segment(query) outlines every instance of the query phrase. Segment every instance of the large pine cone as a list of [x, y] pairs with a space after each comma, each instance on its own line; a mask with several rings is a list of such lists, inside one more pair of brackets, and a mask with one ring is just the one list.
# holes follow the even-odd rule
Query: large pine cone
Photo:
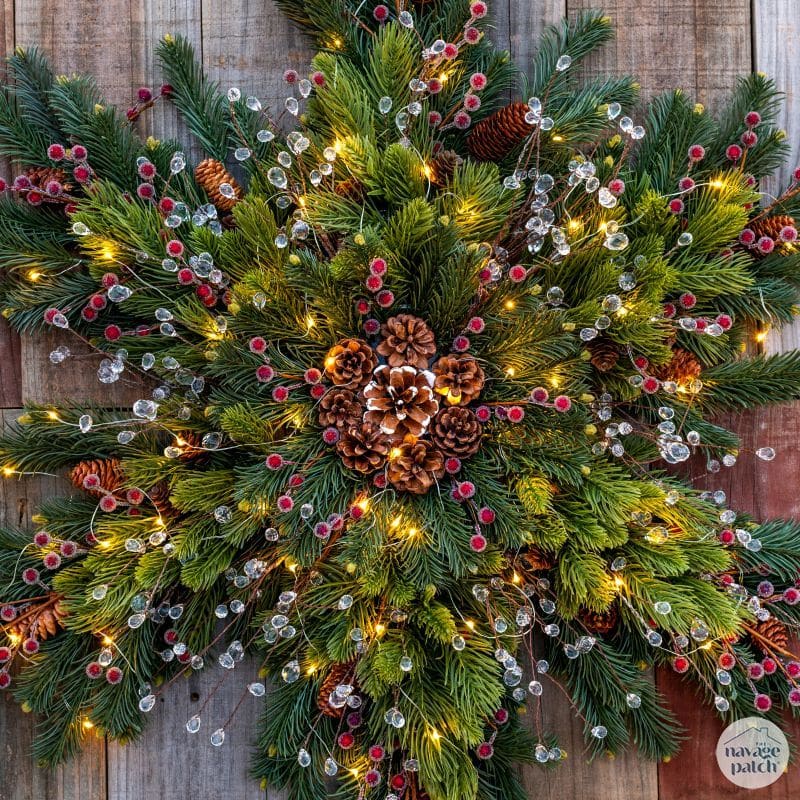
[[401, 314], [390, 318], [382, 325], [381, 332], [383, 339], [376, 349], [379, 354], [386, 357], [390, 366], [395, 367], [408, 365], [421, 369], [425, 369], [436, 351], [436, 344], [433, 332], [422, 319], [408, 314]]
[[416, 440], [412, 437], [408, 437], [398, 449], [399, 454], [390, 459], [387, 472], [388, 479], [397, 490], [405, 491], [415, 494], [426, 494], [435, 482], [444, 475], [444, 456], [432, 443], [426, 440]]
[[347, 709], [347, 705], [341, 708], [334, 708], [328, 700], [338, 686], [344, 684], [351, 685], [357, 689], [358, 685], [356, 678], [356, 661], [334, 663], [322, 683], [318, 694], [317, 703], [319, 709], [324, 715], [334, 718], [341, 718]]
[[578, 615], [579, 620], [589, 632], [594, 634], [603, 635], [610, 633], [614, 628], [618, 622], [619, 616], [618, 610], [616, 605], [612, 605], [604, 612], [598, 612], [588, 609], [581, 609]]
[[[70, 480], [76, 488], [87, 491], [94, 496], [100, 497], [106, 492], [115, 492], [124, 484], [125, 477], [120, 460], [115, 458], [106, 459], [88, 460], [79, 462], [70, 472]], [[84, 485], [84, 479], [90, 475], [96, 475], [99, 480], [99, 487], [95, 489], [87, 489]]]
[[650, 374], [663, 381], [673, 381], [679, 384], [689, 383], [699, 377], [702, 371], [702, 366], [693, 354], [689, 351], [679, 347], [675, 347], [670, 361], [665, 364], [650, 367]]
[[346, 429], [357, 425], [362, 421], [363, 409], [361, 405], [357, 400], [354, 393], [347, 389], [335, 387], [330, 389], [322, 398], [319, 405], [319, 424], [324, 427], [331, 426], [341, 429]]
[[377, 356], [367, 342], [359, 339], [345, 339], [330, 349], [324, 362], [325, 370], [334, 384], [351, 389], [359, 389], [368, 383], [377, 364]]
[[441, 188], [445, 187], [450, 183], [457, 168], [463, 164], [463, 159], [453, 150], [441, 149], [430, 162], [430, 179], [433, 184]]
[[[760, 218], [751, 222], [748, 226], [756, 235], [757, 239], [766, 236], [771, 238], [778, 244], [781, 240], [780, 235], [783, 227], [796, 227], [794, 218], [788, 215], [775, 215]], [[754, 249], [754, 253], [758, 253], [758, 249]]]
[[601, 336], [589, 342], [587, 348], [590, 353], [590, 361], [595, 368], [601, 372], [606, 372], [612, 369], [618, 362], [620, 357], [620, 353], [617, 345], [606, 337]]
[[458, 406], [441, 409], [434, 418], [431, 424], [430, 431], [432, 441], [444, 455], [459, 458], [466, 458], [475, 454], [479, 448], [482, 431], [482, 427], [475, 414], [469, 409]]
[[534, 128], [524, 119], [530, 109], [524, 102], [512, 102], [476, 124], [467, 138], [467, 146], [471, 156], [480, 161], [500, 161], [532, 134]]
[[395, 437], [402, 437], [408, 434], [420, 437], [428, 427], [431, 419], [440, 407], [433, 391], [434, 375], [427, 371], [419, 371], [410, 366], [396, 367], [381, 365], [375, 370], [373, 379], [364, 389], [367, 412], [364, 418], [380, 428], [385, 434]]
[[789, 634], [785, 624], [776, 617], [772, 616], [764, 620], [759, 622], [752, 627], [757, 635], [752, 637], [753, 644], [760, 650], [766, 654], [772, 649], [787, 650], [789, 643]]
[[363, 473], [369, 473], [381, 468], [385, 464], [390, 445], [388, 437], [382, 432], [378, 426], [365, 422], [349, 429], [343, 433], [336, 446], [339, 454], [347, 468]]
[[478, 397], [483, 387], [485, 378], [484, 372], [474, 357], [469, 355], [449, 355], [441, 358], [434, 364], [433, 371], [436, 377], [434, 387], [437, 393], [444, 395], [446, 403], [450, 405], [466, 405]]
[[[223, 163], [213, 158], [207, 158], [196, 167], [194, 175], [196, 181], [205, 191], [212, 203], [220, 210], [224, 212], [230, 212], [241, 197], [241, 188], [235, 179], [227, 170]], [[232, 188], [234, 197], [226, 197], [220, 190], [221, 184], [229, 184]]]
[[8, 632], [16, 634], [23, 638], [32, 637], [40, 641], [56, 634], [63, 626], [63, 621], [68, 615], [68, 611], [63, 601], [62, 596], [54, 592], [50, 592], [46, 599], [22, 608], [17, 621], [8, 628]]

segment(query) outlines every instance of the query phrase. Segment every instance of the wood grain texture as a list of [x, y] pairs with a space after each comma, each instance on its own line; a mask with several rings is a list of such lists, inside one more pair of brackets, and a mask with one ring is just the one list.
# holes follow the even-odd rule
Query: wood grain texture
[[[106, 99], [125, 108], [141, 85], [157, 87], [161, 82], [154, 56], [155, 45], [166, 33], [183, 34], [199, 46], [201, 11], [199, 0], [120, 0], [98, 3], [86, 0], [27, 0], [18, 4], [14, 29], [16, 44], [23, 46], [38, 45], [47, 53], [58, 73], [80, 72], [93, 76]], [[52, 402], [67, 397], [110, 405], [129, 405], [142, 395], [142, 389], [131, 385], [131, 380], [120, 381], [109, 389], [98, 382], [95, 371], [101, 357], [90, 357], [86, 349], [72, 341], [67, 333], [60, 332], [52, 335], [22, 338], [21, 359], [25, 366], [21, 382], [22, 402]], [[182, 131], [175, 109], [167, 103], [160, 102], [137, 123], [144, 134], [155, 134], [162, 138], [179, 136]], [[48, 361], [48, 353], [58, 344], [66, 344], [79, 356], [56, 369]]]
[[[791, 176], [791, 171], [800, 161], [800, 94], [797, 89], [800, 78], [800, 18], [797, 14], [797, 4], [792, 0], [753, 0], [753, 67], [774, 78], [778, 89], [784, 93], [784, 103], [778, 123], [787, 131], [787, 141], [790, 147], [790, 155], [784, 168], [763, 185], [764, 190], [773, 196], [786, 186]], [[770, 333], [765, 344], [765, 351], [771, 353], [800, 348], [800, 321]]]
[[599, 53], [589, 58], [586, 69], [589, 75], [597, 75], [626, 73], [634, 76], [641, 86], [642, 97], [646, 99], [666, 89], [682, 88], [699, 102], [714, 107], [733, 85], [737, 77], [751, 69], [750, 22], [750, 0], [608, 0], [600, 5], [593, 0], [567, 0], [570, 16], [582, 10], [602, 7], [613, 21], [616, 38]]
[[567, 0], [540, 0], [536, 2], [519, 2], [519, 0], [507, 0], [503, 3], [493, 4], [494, 22], [495, 27], [491, 38], [502, 47], [508, 49], [516, 65], [523, 74], [527, 72], [532, 58], [535, 53], [539, 36], [547, 26], [557, 23], [567, 15]]
[[[150, 713], [144, 737], [124, 746], [112, 742], [108, 744], [108, 800], [132, 800], [142, 798], [223, 798], [227, 800], [263, 800], [264, 794], [257, 781], [248, 776], [253, 735], [264, 700], [253, 697], [247, 691], [247, 684], [256, 679], [257, 668], [253, 663], [243, 662], [231, 673], [214, 665], [202, 672], [178, 680]], [[243, 695], [244, 699], [231, 723], [227, 726], [224, 744], [218, 748], [210, 744], [211, 733], [226, 722]], [[185, 722], [196, 713], [202, 715], [201, 731], [192, 736], [185, 729]], [[228, 678], [213, 695], [214, 688], [222, 678]]]
[[[36, 718], [22, 712], [9, 692], [1, 692], [0, 697], [0, 800], [105, 800], [105, 749], [103, 740], [91, 740], [78, 757], [52, 770], [43, 770], [36, 767], [31, 756]], [[0, 479], [0, 526], [27, 527], [40, 502], [49, 495], [66, 492], [66, 482], [53, 478]], [[20, 410], [0, 410], [0, 430], [19, 416]]]
[[[658, 800], [658, 769], [655, 763], [642, 760], [634, 748], [614, 758], [605, 757], [589, 760], [583, 733], [583, 722], [575, 713], [561, 691], [548, 681], [543, 695], [542, 720], [543, 732], [557, 735], [559, 746], [568, 753], [567, 760], [553, 770], [531, 765], [523, 769], [522, 777], [527, 796], [533, 800]], [[534, 727], [533, 704], [529, 703], [528, 725]]]

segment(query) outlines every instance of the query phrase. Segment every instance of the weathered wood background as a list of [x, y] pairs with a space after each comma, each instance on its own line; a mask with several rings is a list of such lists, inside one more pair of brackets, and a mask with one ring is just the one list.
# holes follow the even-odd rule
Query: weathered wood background
[[[126, 105], [139, 85], [159, 85], [153, 64], [153, 44], [166, 33], [182, 33], [195, 43], [206, 69], [225, 86], [237, 85], [272, 105], [282, 98], [279, 79], [285, 66], [303, 67], [310, 54], [299, 34], [282, 17], [270, 0], [0, 0], [0, 45], [8, 52], [15, 46], [41, 45], [61, 72], [86, 72], [95, 76], [111, 102]], [[28, 752], [35, 721], [17, 711], [6, 694], [0, 698], [0, 800], [213, 800], [283, 799], [282, 795], [264, 790], [247, 775], [250, 737], [255, 721], [257, 703], [243, 705], [222, 749], [212, 749], [206, 737], [189, 737], [182, 727], [202, 699], [210, 678], [194, 676], [174, 688], [162, 706], [152, 712], [146, 737], [126, 747], [96, 739], [79, 758], [49, 773], [35, 767]], [[605, 8], [617, 26], [617, 40], [589, 64], [591, 73], [626, 72], [638, 76], [645, 97], [665, 88], [680, 87], [709, 107], [719, 103], [738, 75], [754, 69], [774, 75], [787, 97], [784, 120], [795, 157], [800, 149], [800, 100], [793, 91], [800, 80], [800, 23], [796, 0], [605, 0]], [[800, 797], [800, 764], [766, 791], [737, 790], [718, 774], [713, 753], [720, 727], [673, 675], [661, 674], [656, 679], [688, 727], [688, 739], [681, 755], [668, 764], [645, 763], [633, 753], [588, 765], [584, 752], [580, 725], [556, 698], [547, 708], [548, 719], [570, 754], [567, 763], [552, 773], [530, 768], [524, 775], [529, 797], [541, 800], [709, 800], [720, 797], [783, 800]], [[788, 406], [732, 420], [748, 445], [772, 444], [780, 451], [775, 461], [758, 469], [744, 456], [737, 467], [715, 478], [715, 485], [732, 493], [735, 505], [758, 515], [800, 515], [800, 494], [795, 487], [800, 471], [800, 408]], [[0, 326], [0, 424], [12, 418], [24, 402], [55, 402], [66, 397], [110, 401], [106, 387], [101, 393], [90, 362], [84, 373], [51, 367], [47, 358], [53, 342], [16, 337]], [[542, 27], [600, 2], [596, 0], [495, 0], [496, 40], [510, 50], [523, 69]], [[58, 488], [56, 479], [0, 483], [0, 522], [26, 523], [41, 497]], [[163, 136], [181, 133], [174, 111], [161, 104], [142, 121], [147, 133]], [[768, 338], [764, 349], [773, 352], [800, 344], [800, 325]], [[224, 719], [233, 700], [222, 691], [203, 714]], [[115, 404], [132, 402], [123, 386], [110, 398]]]

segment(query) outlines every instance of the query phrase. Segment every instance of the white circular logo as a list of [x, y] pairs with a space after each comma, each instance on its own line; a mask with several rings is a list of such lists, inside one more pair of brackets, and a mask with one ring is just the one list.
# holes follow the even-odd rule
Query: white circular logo
[[768, 786], [778, 780], [786, 769], [789, 759], [789, 747], [785, 735], [773, 722], [757, 717], [747, 717], [734, 722], [724, 730], [717, 743], [716, 756], [719, 767], [725, 777], [737, 786], [748, 789], [756, 789]]

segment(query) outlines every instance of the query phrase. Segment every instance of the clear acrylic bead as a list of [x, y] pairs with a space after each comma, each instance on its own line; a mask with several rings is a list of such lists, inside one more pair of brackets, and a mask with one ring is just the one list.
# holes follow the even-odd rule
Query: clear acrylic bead
[[192, 734], [199, 732], [201, 725], [201, 717], [198, 715], [194, 715], [187, 721], [185, 726], [187, 731]]
[[225, 732], [223, 728], [219, 728], [212, 733], [210, 740], [212, 746], [219, 747], [224, 743], [225, 737]]

